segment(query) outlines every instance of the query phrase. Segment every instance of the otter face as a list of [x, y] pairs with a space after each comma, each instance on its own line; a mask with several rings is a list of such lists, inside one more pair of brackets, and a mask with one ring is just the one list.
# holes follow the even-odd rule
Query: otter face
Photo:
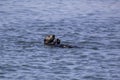
[[54, 41], [55, 37], [55, 35], [49, 35], [45, 37], [44, 42], [46, 44], [52, 43]]

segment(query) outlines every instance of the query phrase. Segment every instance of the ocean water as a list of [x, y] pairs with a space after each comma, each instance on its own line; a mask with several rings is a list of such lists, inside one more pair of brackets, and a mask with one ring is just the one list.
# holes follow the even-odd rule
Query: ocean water
[[[0, 0], [0, 80], [120, 80], [120, 0]], [[59, 48], [53, 47], [55, 48], [44, 46], [43, 41], [44, 37], [49, 34], [54, 34], [63, 41], [61, 43], [79, 46], [79, 48]]]

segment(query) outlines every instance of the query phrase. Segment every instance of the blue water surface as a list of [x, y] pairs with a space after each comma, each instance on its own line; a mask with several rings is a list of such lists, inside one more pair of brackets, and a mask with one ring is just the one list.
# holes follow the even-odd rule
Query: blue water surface
[[[0, 0], [0, 80], [120, 80], [120, 0]], [[77, 46], [80, 48], [60, 48], [50, 47], [44, 46], [43, 41], [44, 37], [49, 34], [54, 34], [63, 41], [61, 43], [68, 44]]]

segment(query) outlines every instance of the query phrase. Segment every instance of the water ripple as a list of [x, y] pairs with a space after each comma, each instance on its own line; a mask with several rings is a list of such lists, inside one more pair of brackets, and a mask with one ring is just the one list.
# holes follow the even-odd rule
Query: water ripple
[[[120, 11], [119, 7], [120, 1], [116, 0], [103, 1], [93, 0], [90, 1], [86, 0], [82, 0], [78, 1], [72, 0], [67, 1], [63, 0], [53, 0], [51, 1], [47, 0], [41, 1], [43, 0], [23, 0], [19, 1], [15, 0], [0, 0], [0, 9], [1, 7], [0, 14], [0, 80], [119, 80], [120, 78], [119, 73], [120, 75], [120, 67], [119, 63], [120, 59], [120, 20]], [[65, 48], [45, 47], [43, 43], [44, 37], [49, 34], [54, 34], [63, 41], [62, 43], [71, 45], [79, 47], [77, 48], [71, 48], [73, 49]]]

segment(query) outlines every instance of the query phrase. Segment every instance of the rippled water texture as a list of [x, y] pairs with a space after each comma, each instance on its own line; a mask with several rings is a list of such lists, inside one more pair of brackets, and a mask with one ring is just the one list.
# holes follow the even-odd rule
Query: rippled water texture
[[[0, 0], [0, 80], [120, 80], [120, 0]], [[64, 42], [62, 43], [78, 46], [81, 48], [71, 48], [73, 49], [65, 48], [53, 48], [44, 46], [43, 41], [44, 37], [48, 34], [54, 34]]]

